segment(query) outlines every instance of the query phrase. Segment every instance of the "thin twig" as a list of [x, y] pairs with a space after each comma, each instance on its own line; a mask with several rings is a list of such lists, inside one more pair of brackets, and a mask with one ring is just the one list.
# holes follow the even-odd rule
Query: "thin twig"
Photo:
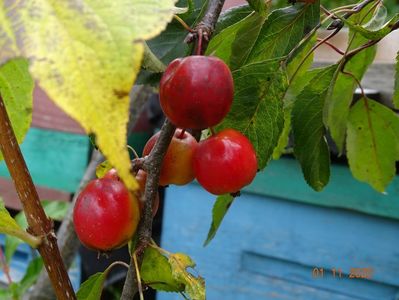
[[9, 266], [5, 258], [4, 253], [1, 246], [0, 247], [0, 260], [2, 267], [4, 273], [7, 279], [8, 284], [11, 285], [13, 283], [12, 279], [10, 275], [10, 271]]
[[63, 300], [76, 299], [76, 297], [57, 245], [57, 239], [53, 227], [53, 223], [46, 215], [41, 204], [35, 187], [23, 157], [8, 116], [2, 97], [0, 95], [0, 150], [2, 153], [8, 169], [10, 173], [20, 200], [29, 226], [28, 230], [32, 234], [39, 237], [43, 237], [43, 243], [38, 246], [38, 250], [41, 256], [58, 300]]
[[136, 253], [133, 253], [133, 259], [135, 268], [136, 276], [137, 280], [138, 278], [138, 290], [140, 298], [140, 300], [144, 300], [142, 285], [138, 263]]

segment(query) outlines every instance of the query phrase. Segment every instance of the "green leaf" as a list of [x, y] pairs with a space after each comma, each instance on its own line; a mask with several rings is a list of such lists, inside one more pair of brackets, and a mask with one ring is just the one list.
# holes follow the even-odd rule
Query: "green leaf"
[[395, 83], [394, 90], [393, 101], [395, 108], [399, 109], [399, 51], [396, 58], [396, 68]]
[[264, 24], [254, 45], [245, 63], [267, 60], [268, 59], [286, 56], [290, 51], [294, 49], [307, 33], [311, 31], [319, 22], [320, 18], [320, 4], [318, 0], [313, 4], [299, 4], [285, 8], [276, 10], [271, 13]]
[[362, 98], [351, 108], [348, 122], [347, 137], [346, 141], [347, 145], [347, 156], [349, 161], [349, 165], [353, 175], [357, 180], [366, 182], [372, 186], [377, 191], [383, 192], [395, 175], [395, 161], [399, 159], [399, 118], [392, 110], [373, 100]]
[[307, 70], [312, 66], [314, 55], [313, 51], [309, 56], [308, 54], [316, 42], [316, 35], [313, 35], [303, 46], [299, 48], [288, 63], [286, 70], [287, 76], [291, 79], [288, 84], [288, 88], [285, 93], [283, 101], [284, 101], [284, 127], [278, 141], [277, 145], [273, 151], [273, 159], [278, 160], [284, 152], [289, 141], [289, 137], [291, 130], [291, 113], [295, 99], [312, 78], [308, 73], [305, 77]]
[[[349, 28], [359, 33], [364, 37], [367, 39], [372, 40], [379, 40], [383, 38], [391, 32], [394, 24], [399, 21], [399, 13], [395, 14], [390, 20], [381, 26], [376, 26], [375, 23], [367, 24], [362, 26], [355, 23], [342, 17], [338, 16], [339, 18], [347, 24]], [[379, 16], [378, 15], [377, 21], [381, 21], [381, 17]]]
[[78, 300], [100, 300], [104, 283], [106, 278], [106, 273], [100, 272], [97, 273], [89, 277], [89, 279], [84, 282], [80, 287], [76, 295]]
[[86, 281], [82, 283], [76, 295], [78, 300], [100, 300], [103, 288], [104, 283], [108, 274], [115, 265], [121, 264], [122, 263], [118, 261], [111, 263], [104, 272], [99, 272], [89, 277]]
[[0, 299], [7, 300], [13, 300], [13, 296], [12, 291], [8, 288], [0, 288]]
[[[69, 202], [59, 201], [53, 201], [43, 200], [41, 202], [47, 216], [54, 220], [61, 221], [65, 216], [70, 208], [71, 204]], [[24, 241], [14, 236], [6, 235], [5, 240], [5, 253], [6, 261], [10, 262], [12, 257], [14, 254], [17, 248]], [[20, 211], [14, 218], [16, 222], [21, 228], [26, 229], [28, 226], [27, 221], [23, 212], [24, 211]]]
[[258, 13], [263, 16], [267, 16], [269, 8], [267, 4], [266, 5], [266, 1], [262, 0], [247, 0], [247, 1], [252, 8]]
[[[126, 127], [129, 111], [129, 92], [139, 71], [144, 52], [143, 40], [147, 40], [158, 35], [172, 18], [175, 0], [143, 0], [121, 1], [105, 0], [101, 1], [91, 0], [84, 0], [76, 2], [52, 0], [40, 0], [36, 1], [8, 1], [3, 3], [0, 24], [7, 24], [8, 36], [13, 35], [19, 50], [13, 54], [27, 57], [30, 61], [30, 72], [53, 101], [68, 114], [79, 122], [87, 133], [95, 133], [97, 143], [101, 151], [118, 171], [119, 175], [127, 186], [134, 191], [139, 186], [130, 171], [130, 159], [126, 144]], [[9, 57], [0, 51], [0, 62], [4, 62]]]
[[231, 205], [235, 198], [230, 195], [231, 194], [228, 194], [224, 195], [218, 196], [215, 202], [212, 212], [212, 222], [206, 239], [203, 246], [207, 246], [212, 240], [215, 236], [218, 229], [224, 217]]
[[269, 160], [277, 143], [283, 128], [284, 117], [283, 110], [283, 103], [282, 99], [286, 88], [286, 80], [285, 75], [281, 69], [279, 60], [270, 60], [268, 61], [260, 62], [247, 65], [233, 72], [235, 91], [233, 105], [229, 113], [218, 127], [218, 129], [229, 128], [234, 128], [247, 136], [251, 141], [257, 153], [258, 165], [260, 169], [264, 168]]
[[253, 12], [253, 9], [248, 5], [242, 5], [238, 6], [235, 6], [229, 9], [222, 12], [217, 22], [213, 36], [213, 38], [223, 30], [228, 27], [240, 21], [245, 18]]
[[[8, 61], [8, 62], [0, 66], [0, 92], [5, 104], [15, 134], [19, 143], [21, 144], [30, 126], [32, 118], [32, 96], [34, 84], [28, 70], [29, 65], [27, 60], [19, 58]], [[1, 151], [0, 152], [0, 160], [4, 159], [3, 158]], [[0, 48], [1, 46], [1, 38], [0, 40]], [[0, 29], [1, 34], [2, 29]]]
[[265, 18], [253, 12], [252, 14], [238, 22], [226, 28], [214, 37], [211, 41], [206, 52], [206, 55], [213, 55], [222, 59], [230, 68], [232, 70], [239, 68], [246, 60], [258, 36], [263, 24], [264, 24]]
[[0, 233], [17, 237], [24, 241], [33, 247], [37, 247], [40, 243], [40, 239], [32, 235], [27, 232], [17, 224], [17, 222], [11, 217], [9, 213], [5, 207], [3, 202], [0, 202]]
[[39, 276], [41, 271], [43, 268], [43, 262], [41, 257], [36, 258], [29, 262], [29, 264], [24, 276], [20, 282], [19, 283], [19, 291], [21, 295], [31, 287], [36, 281]]
[[[147, 44], [152, 54], [161, 62], [166, 65], [170, 63], [174, 59], [178, 57], [183, 57], [189, 55], [191, 50], [192, 45], [188, 45], [184, 40], [188, 33], [178, 21], [172, 20], [161, 34], [147, 42]], [[201, 0], [188, 0], [190, 1], [181, 0], [176, 4], [180, 6], [185, 5], [188, 1], [189, 5], [189, 11], [185, 14], [180, 16], [189, 26], [194, 27], [195, 22], [203, 13], [203, 12], [207, 6], [208, 0], [203, 1]], [[149, 69], [142, 69], [140, 72], [136, 82], [138, 84], [146, 84], [157, 87], [161, 78], [161, 75], [158, 70], [155, 72]]]
[[[186, 56], [189, 52], [189, 46], [184, 41], [184, 40], [188, 33], [182, 26], [178, 21], [174, 20], [169, 23], [165, 31], [156, 37], [150, 40], [147, 44], [154, 54], [157, 57], [165, 64], [167, 64], [174, 59], [178, 57]], [[186, 16], [181, 16], [184, 20], [189, 26], [193, 27], [196, 20], [201, 13], [201, 10], [207, 6], [207, 1], [195, 0], [193, 4], [192, 9], [188, 12]], [[177, 3], [178, 7], [185, 5], [187, 1], [182, 0]]]
[[200, 300], [206, 300], [205, 280], [200, 276], [196, 277], [187, 271], [187, 268], [195, 268], [195, 263], [190, 257], [183, 253], [176, 253], [170, 255], [168, 260], [171, 266], [172, 270], [172, 274], [175, 279], [185, 284], [185, 292], [191, 299]]
[[146, 285], [148, 285], [154, 289], [163, 291], [172, 292], [182, 292], [185, 288], [185, 284], [176, 280], [172, 275], [172, 269], [169, 263], [167, 258], [163, 255], [156, 249], [152, 247], [147, 247], [144, 253], [143, 261], [141, 267], [140, 274], [143, 281]]
[[142, 64], [142, 68], [151, 72], [157, 73], [161, 73], [165, 71], [166, 67], [155, 55], [148, 46], [147, 43], [144, 43], [144, 55]]
[[47, 216], [48, 217], [54, 220], [58, 221], [62, 221], [68, 212], [71, 207], [71, 203], [69, 202], [62, 201], [58, 201], [42, 200], [41, 203]]
[[284, 126], [276, 147], [274, 148], [272, 156], [273, 159], [276, 160], [280, 159], [281, 155], [283, 155], [287, 146], [289, 142], [289, 137], [291, 130], [291, 118], [292, 106], [290, 106], [284, 108]]
[[[341, 73], [339, 73], [337, 77], [333, 91], [330, 97], [326, 101], [324, 113], [324, 121], [330, 132], [332, 138], [337, 146], [338, 150], [342, 153], [344, 147], [344, 143], [346, 131], [347, 120], [351, 103], [353, 99], [353, 93], [357, 86], [357, 82], [352, 76]], [[376, 52], [376, 46], [365, 49], [354, 56], [346, 63], [344, 71], [350, 73], [360, 81], [375, 58]], [[353, 15], [350, 20], [357, 24], [363, 24], [370, 21], [377, 25], [379, 21], [384, 23], [385, 17], [381, 18], [381, 12], [386, 17], [386, 9], [382, 7], [378, 9], [375, 15], [366, 7], [362, 12]], [[369, 41], [358, 33], [351, 29], [349, 33], [349, 40], [348, 51], [357, 48]]]
[[294, 152], [301, 165], [305, 179], [310, 186], [317, 191], [322, 190], [324, 186], [328, 183], [330, 174], [330, 156], [328, 146], [325, 137], [325, 129], [323, 123], [323, 109], [324, 103], [330, 89], [330, 85], [337, 70], [336, 64], [325, 68], [317, 69], [310, 71], [312, 78], [300, 94], [294, 104], [292, 115], [292, 125], [295, 144], [294, 148]]

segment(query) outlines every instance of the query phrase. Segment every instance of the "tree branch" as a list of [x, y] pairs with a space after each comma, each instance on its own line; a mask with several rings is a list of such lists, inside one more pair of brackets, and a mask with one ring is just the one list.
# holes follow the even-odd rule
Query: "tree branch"
[[[147, 179], [144, 196], [145, 203], [139, 226], [137, 233], [138, 238], [138, 242], [135, 250], [137, 255], [138, 265], [141, 265], [144, 250], [150, 242], [152, 231], [152, 223], [153, 219], [152, 212], [152, 204], [158, 191], [158, 185], [161, 165], [176, 128], [167, 118], [161, 129], [160, 135], [150, 154], [145, 158], [142, 166], [147, 172]], [[225, 1], [223, 0], [210, 0], [205, 14], [203, 18], [197, 25], [192, 32], [188, 34], [185, 40], [188, 44], [199, 38], [203, 39], [201, 44], [200, 54], [204, 53], [214, 30], [218, 19]], [[134, 267], [133, 259], [131, 259], [127, 275], [120, 300], [131, 300], [137, 292], [137, 279]]]
[[[176, 128], [169, 120], [166, 120], [161, 129], [161, 133], [150, 154], [145, 158], [143, 167], [147, 172], [147, 178], [144, 195], [145, 202], [143, 211], [137, 233], [138, 241], [136, 249], [138, 264], [141, 265], [143, 251], [150, 241], [152, 233], [152, 223], [153, 219], [152, 212], [152, 205], [158, 191], [158, 185], [161, 165]], [[137, 292], [137, 281], [133, 259], [131, 259], [121, 298], [121, 299], [131, 300]]]
[[[215, 29], [216, 24], [224, 4], [225, 0], [210, 0], [208, 4], [207, 10], [203, 18], [195, 27], [193, 31], [189, 33], [185, 39], [185, 43], [190, 43], [196, 40], [201, 45], [200, 54], [204, 54], [207, 47], [211, 37]], [[200, 36], [203, 41], [198, 41]]]
[[29, 227], [29, 232], [38, 237], [43, 237], [43, 243], [39, 245], [38, 250], [42, 258], [56, 295], [59, 300], [77, 299], [76, 297], [66, 270], [61, 257], [57, 244], [57, 239], [53, 229], [53, 224], [51, 220], [47, 218], [39, 199], [38, 195], [27, 167], [18, 144], [2, 98], [0, 95], [0, 148], [12, 178], [23, 208]]

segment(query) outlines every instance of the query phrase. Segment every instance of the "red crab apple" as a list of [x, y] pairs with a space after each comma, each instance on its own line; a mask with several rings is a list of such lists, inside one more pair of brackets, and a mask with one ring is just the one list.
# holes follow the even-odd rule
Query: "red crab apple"
[[237, 192], [243, 187], [251, 183], [255, 176], [257, 171], [257, 161], [255, 151], [251, 143], [244, 135], [237, 131], [232, 129], [226, 129], [218, 133], [199, 143], [193, 158], [193, 167], [195, 175], [199, 183], [210, 193], [218, 195]]
[[82, 244], [89, 248], [106, 252], [120, 247], [126, 244], [132, 237], [136, 230], [140, 216], [138, 200], [135, 195], [131, 194], [121, 181], [109, 178], [100, 178], [92, 181], [83, 189], [78, 198], [74, 208], [73, 219], [76, 232]]
[[[159, 185], [163, 186], [171, 184], [184, 185], [190, 182], [194, 179], [194, 173], [192, 167], [192, 162], [193, 154], [198, 144], [194, 137], [189, 132], [184, 132], [178, 128], [175, 132], [164, 158], [161, 168], [160, 175]], [[143, 150], [143, 156], [148, 155], [151, 151], [160, 135], [159, 131], [148, 140]]]
[[218, 124], [226, 115], [229, 111], [232, 103], [234, 91], [232, 75], [227, 65], [219, 58], [208, 56], [188, 56], [188, 57], [176, 59], [170, 63], [164, 73], [160, 82], [160, 104], [165, 114], [169, 119], [173, 123], [178, 127], [183, 128], [204, 129]]
[[[143, 196], [145, 191], [145, 186], [147, 178], [147, 174], [144, 170], [139, 170], [136, 175], [136, 179], [139, 185], [139, 190], [136, 195], [138, 197], [139, 201], [140, 212], [143, 212], [142, 211], [144, 207], [144, 200]], [[109, 178], [117, 180], [121, 180], [120, 179], [115, 168], [112, 168], [105, 174], [103, 178]], [[158, 192], [152, 206], [153, 217], [155, 216], [158, 210], [159, 206], [159, 194]]]

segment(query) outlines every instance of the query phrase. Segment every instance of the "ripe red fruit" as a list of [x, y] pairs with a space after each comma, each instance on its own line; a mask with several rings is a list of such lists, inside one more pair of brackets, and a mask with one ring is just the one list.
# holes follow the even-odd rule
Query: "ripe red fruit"
[[169, 119], [173, 123], [178, 127], [200, 129], [211, 127], [219, 123], [226, 115], [229, 111], [232, 103], [234, 91], [232, 75], [227, 65], [219, 58], [207, 56], [189, 56], [184, 58], [178, 58], [171, 62], [164, 73], [160, 82], [160, 104], [165, 114]]
[[[166, 153], [161, 167], [159, 185], [163, 186], [171, 184], [184, 185], [190, 182], [194, 179], [194, 173], [192, 167], [192, 160], [194, 151], [198, 145], [197, 141], [195, 139], [190, 133], [186, 132], [182, 133], [182, 129], [177, 129], [173, 137]], [[143, 150], [143, 156], [148, 155], [151, 151], [160, 135], [160, 131], [149, 139]]]
[[210, 193], [218, 195], [237, 192], [243, 187], [251, 183], [255, 176], [257, 171], [257, 161], [255, 151], [250, 141], [238, 131], [231, 129], [226, 129], [212, 136], [207, 139], [200, 142], [194, 154], [193, 161], [193, 166], [196, 178], [201, 185]]
[[[136, 195], [139, 200], [139, 205], [140, 211], [141, 213], [144, 207], [144, 201], [143, 197], [145, 190], [145, 186], [147, 178], [147, 174], [144, 170], [139, 170], [136, 175], [136, 179], [139, 185], [139, 190], [136, 194]], [[107, 178], [116, 180], [120, 180], [120, 179], [115, 168], [111, 168], [102, 178]], [[157, 194], [152, 206], [153, 212], [153, 217], [155, 216], [158, 210], [159, 206], [159, 194], [157, 191]]]
[[100, 178], [92, 181], [83, 189], [78, 198], [74, 208], [73, 219], [76, 232], [82, 244], [89, 248], [102, 251], [108, 251], [125, 245], [132, 237], [136, 230], [140, 216], [138, 202], [137, 198], [129, 192], [123, 183], [117, 180], [108, 178]]

